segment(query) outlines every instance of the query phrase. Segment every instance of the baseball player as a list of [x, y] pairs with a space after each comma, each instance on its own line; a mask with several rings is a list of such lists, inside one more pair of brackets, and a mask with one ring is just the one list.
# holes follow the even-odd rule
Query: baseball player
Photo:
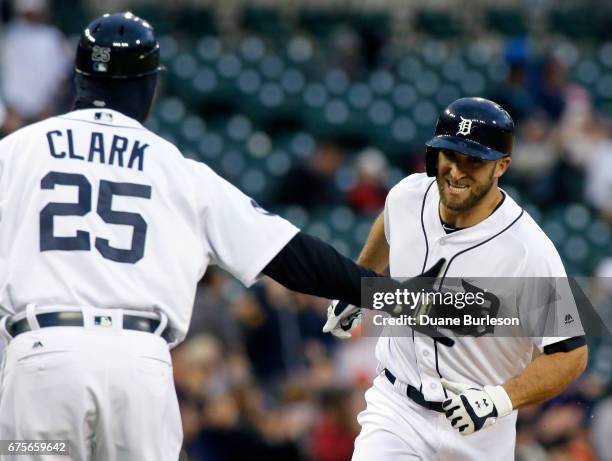
[[[566, 317], [565, 322], [577, 327], [558, 337], [490, 336], [457, 338], [454, 348], [440, 348], [435, 341], [419, 334], [381, 336], [375, 349], [381, 372], [365, 395], [367, 407], [358, 417], [361, 431], [355, 442], [354, 461], [373, 460], [501, 460], [514, 460], [516, 410], [524, 406], [541, 402], [556, 395], [581, 374], [587, 364], [587, 349], [579, 319]], [[555, 247], [526, 211], [498, 187], [498, 181], [510, 165], [514, 130], [512, 118], [498, 105], [483, 98], [462, 98], [449, 105], [439, 116], [434, 137], [427, 142], [426, 174], [412, 174], [395, 186], [388, 195], [384, 211], [375, 222], [359, 259], [360, 263], [380, 272], [388, 268], [392, 277], [406, 277], [421, 273], [432, 259], [445, 258], [444, 277], [509, 277], [514, 279], [535, 280], [542, 277], [566, 277], [563, 265]], [[324, 329], [340, 337], [349, 337], [360, 309], [341, 303], [333, 303]], [[536, 306], [519, 300], [516, 309], [527, 314]]]
[[331, 247], [303, 233], [284, 219], [269, 213], [201, 163], [185, 159], [176, 147], [142, 127], [155, 93], [159, 70], [159, 45], [149, 24], [130, 13], [106, 14], [90, 23], [81, 36], [76, 55], [77, 98], [74, 111], [25, 127], [0, 141], [0, 304], [6, 313], [0, 323], [0, 331], [8, 342], [0, 378], [0, 440], [69, 440], [70, 457], [58, 456], [62, 444], [51, 445], [51, 452], [41, 456], [41, 445], [28, 445], [3, 460], [32, 460], [169, 461], [178, 459], [182, 433], [168, 347], [182, 341], [188, 328], [197, 282], [211, 263], [223, 267], [249, 287], [261, 272], [296, 291], [360, 304], [360, 277], [378, 275], [337, 254]]

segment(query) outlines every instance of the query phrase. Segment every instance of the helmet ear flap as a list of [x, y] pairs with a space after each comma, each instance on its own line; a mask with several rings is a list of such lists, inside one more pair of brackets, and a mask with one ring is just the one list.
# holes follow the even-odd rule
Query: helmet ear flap
[[426, 172], [429, 177], [437, 177], [437, 171], [438, 155], [439, 151], [437, 148], [426, 146], [425, 166]]

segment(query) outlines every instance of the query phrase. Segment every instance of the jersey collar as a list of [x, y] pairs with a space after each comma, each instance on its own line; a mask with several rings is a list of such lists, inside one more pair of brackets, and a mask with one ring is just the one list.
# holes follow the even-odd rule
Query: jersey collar
[[100, 108], [87, 108], [73, 111], [63, 115], [59, 116], [59, 118], [84, 121], [101, 125], [142, 129], [145, 129], [143, 125], [138, 121], [112, 109]]
[[449, 243], [466, 244], [477, 243], [496, 234], [505, 228], [520, 215], [522, 209], [506, 192], [502, 190], [506, 196], [503, 202], [492, 214], [476, 225], [447, 234], [444, 230], [439, 215], [439, 202], [440, 198], [438, 189], [434, 183], [428, 192], [424, 209], [424, 218], [423, 222], [426, 232], [436, 241], [442, 237]]

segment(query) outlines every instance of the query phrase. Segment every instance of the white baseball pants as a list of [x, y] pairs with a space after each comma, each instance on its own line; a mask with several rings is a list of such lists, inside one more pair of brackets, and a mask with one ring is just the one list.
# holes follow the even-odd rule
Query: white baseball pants
[[104, 328], [52, 327], [25, 332], [12, 339], [6, 349], [0, 384], [0, 440], [68, 440], [70, 444], [70, 456], [33, 455], [1, 456], [6, 461], [174, 461], [178, 459], [182, 441], [182, 430], [178, 404], [173, 382], [172, 368], [168, 345], [160, 336], [144, 332]]
[[443, 413], [439, 413], [422, 407], [411, 400], [382, 375], [375, 378], [373, 386], [365, 392], [367, 408], [358, 415], [361, 431], [355, 442], [355, 448], [352, 461], [483, 461], [513, 461], [514, 457], [516, 412], [498, 420], [497, 423], [471, 435], [463, 436], [453, 429]]

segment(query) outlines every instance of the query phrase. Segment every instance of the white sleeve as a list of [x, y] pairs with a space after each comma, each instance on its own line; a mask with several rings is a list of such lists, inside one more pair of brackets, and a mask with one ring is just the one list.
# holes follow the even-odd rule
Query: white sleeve
[[244, 285], [249, 286], [253, 284], [262, 270], [300, 230], [286, 220], [263, 209], [252, 199], [204, 165], [200, 164], [205, 170], [200, 169], [200, 180], [205, 182], [204, 187], [207, 194], [203, 212], [205, 237], [211, 251], [212, 263], [222, 267], [241, 281]]
[[547, 346], [567, 339], [572, 337], [585, 335], [578, 309], [566, 274], [561, 259], [551, 243], [551, 248], [544, 248], [542, 253], [529, 260], [530, 269], [522, 281], [522, 288], [519, 303], [521, 315], [521, 323], [526, 326], [533, 343], [542, 351]]

